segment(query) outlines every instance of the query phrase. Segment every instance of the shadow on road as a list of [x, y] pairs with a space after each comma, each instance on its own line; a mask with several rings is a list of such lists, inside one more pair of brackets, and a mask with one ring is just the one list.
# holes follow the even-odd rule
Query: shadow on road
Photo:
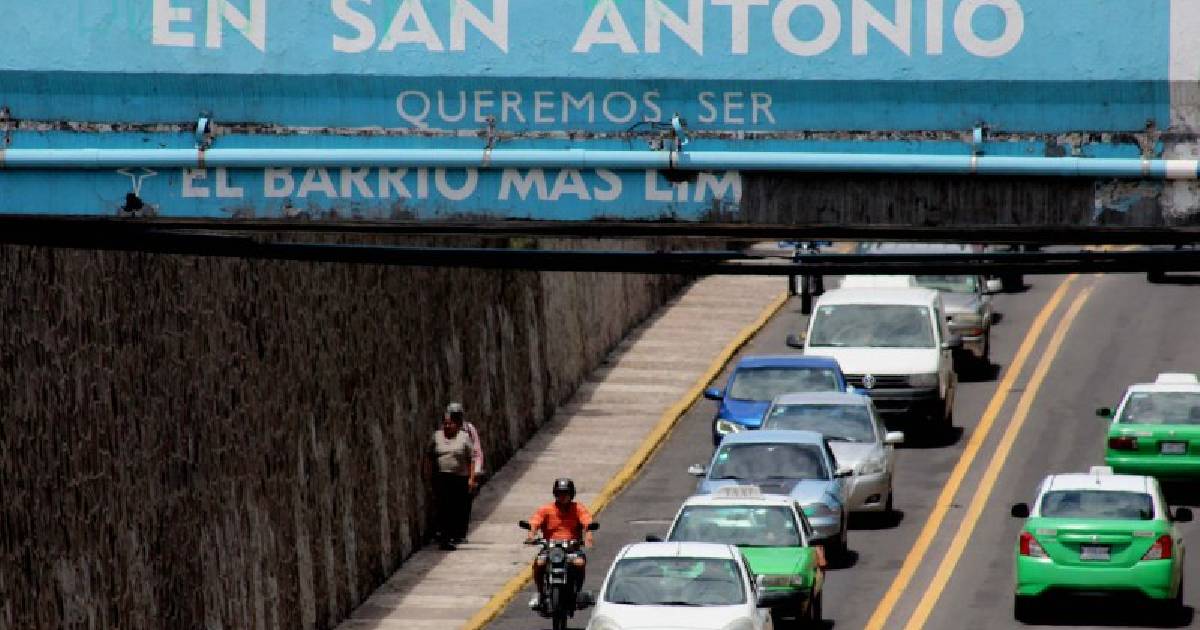
[[964, 434], [964, 428], [957, 426], [951, 427], [946, 430], [932, 430], [926, 427], [918, 426], [918, 423], [901, 423], [894, 428], [889, 424], [889, 430], [900, 430], [905, 432], [905, 441], [896, 448], [905, 449], [928, 449], [948, 447], [958, 443]]
[[1026, 622], [1034, 625], [1067, 626], [1131, 627], [1138, 628], [1168, 628], [1191, 627], [1195, 615], [1193, 607], [1185, 607], [1183, 613], [1175, 616], [1160, 614], [1149, 606], [1130, 605], [1129, 601], [1114, 601], [1098, 598], [1077, 597], [1061, 599], [1051, 602], [1045, 602], [1040, 611]]
[[899, 526], [904, 519], [905, 513], [901, 510], [894, 510], [890, 513], [868, 513], [852, 514], [850, 518], [849, 525], [850, 529], [855, 531], [864, 530], [878, 530], [891, 529]]

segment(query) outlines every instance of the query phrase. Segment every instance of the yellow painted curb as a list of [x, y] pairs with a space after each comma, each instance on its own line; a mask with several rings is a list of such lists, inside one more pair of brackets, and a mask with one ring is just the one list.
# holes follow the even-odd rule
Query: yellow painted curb
[[[729, 361], [787, 302], [788, 296], [785, 291], [775, 298], [754, 322], [742, 329], [738, 334], [717, 356], [704, 374], [699, 377], [690, 390], [686, 393], [661, 415], [659, 422], [622, 468], [599, 493], [590, 509], [595, 515], [603, 510], [631, 481], [665, 440], [690, 406], [699, 398], [707, 384], [719, 375]], [[527, 565], [520, 573], [511, 579], [463, 626], [463, 630], [480, 630], [497, 617], [532, 579], [532, 569]]]

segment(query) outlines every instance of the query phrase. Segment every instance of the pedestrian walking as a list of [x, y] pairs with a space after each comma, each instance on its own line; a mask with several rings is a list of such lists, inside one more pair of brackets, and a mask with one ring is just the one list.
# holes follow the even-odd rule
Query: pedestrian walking
[[462, 529], [455, 534], [452, 542], [456, 544], [467, 543], [466, 533], [471, 519], [473, 503], [484, 478], [484, 466], [483, 452], [478, 430], [473, 423], [465, 420], [465, 413], [462, 403], [452, 402], [447, 405], [446, 414], [458, 420], [463, 430], [470, 438], [473, 453], [472, 462], [475, 484], [468, 494], [465, 510], [462, 522]]
[[431, 445], [433, 459], [436, 467], [433, 474], [437, 535], [440, 549], [450, 551], [456, 548], [453, 541], [466, 536], [468, 503], [475, 486], [474, 450], [470, 436], [462, 429], [462, 415], [446, 413], [443, 418], [442, 427], [433, 433]]

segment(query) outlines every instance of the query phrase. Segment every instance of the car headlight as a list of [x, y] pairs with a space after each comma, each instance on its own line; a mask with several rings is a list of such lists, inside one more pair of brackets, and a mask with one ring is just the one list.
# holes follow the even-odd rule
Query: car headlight
[[614, 621], [605, 617], [600, 617], [594, 618], [587, 625], [587, 630], [621, 630], [620, 626]]
[[882, 457], [870, 457], [863, 460], [859, 465], [857, 473], [861, 475], [876, 474], [880, 474], [886, 472], [886, 463]]
[[732, 421], [722, 419], [718, 419], [715, 424], [716, 432], [721, 435], [726, 435], [743, 431], [745, 428], [744, 426]]
[[804, 585], [804, 577], [799, 574], [765, 574], [759, 577], [759, 586], [766, 588], [798, 587]]
[[939, 377], [938, 373], [927, 373], [923, 374], [913, 374], [908, 377], [909, 386], [915, 388], [924, 388], [937, 387], [939, 383]]
[[804, 514], [809, 517], [828, 517], [836, 514], [835, 510], [824, 503], [817, 502], [804, 506]]

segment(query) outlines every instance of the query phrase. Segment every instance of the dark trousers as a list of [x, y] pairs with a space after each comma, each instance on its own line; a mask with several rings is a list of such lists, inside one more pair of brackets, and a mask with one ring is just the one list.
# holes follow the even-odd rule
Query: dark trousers
[[454, 474], [437, 472], [434, 476], [434, 493], [436, 505], [436, 513], [437, 537], [440, 542], [449, 542], [454, 539], [466, 537], [469, 516], [468, 509], [470, 498], [468, 487], [468, 477]]

